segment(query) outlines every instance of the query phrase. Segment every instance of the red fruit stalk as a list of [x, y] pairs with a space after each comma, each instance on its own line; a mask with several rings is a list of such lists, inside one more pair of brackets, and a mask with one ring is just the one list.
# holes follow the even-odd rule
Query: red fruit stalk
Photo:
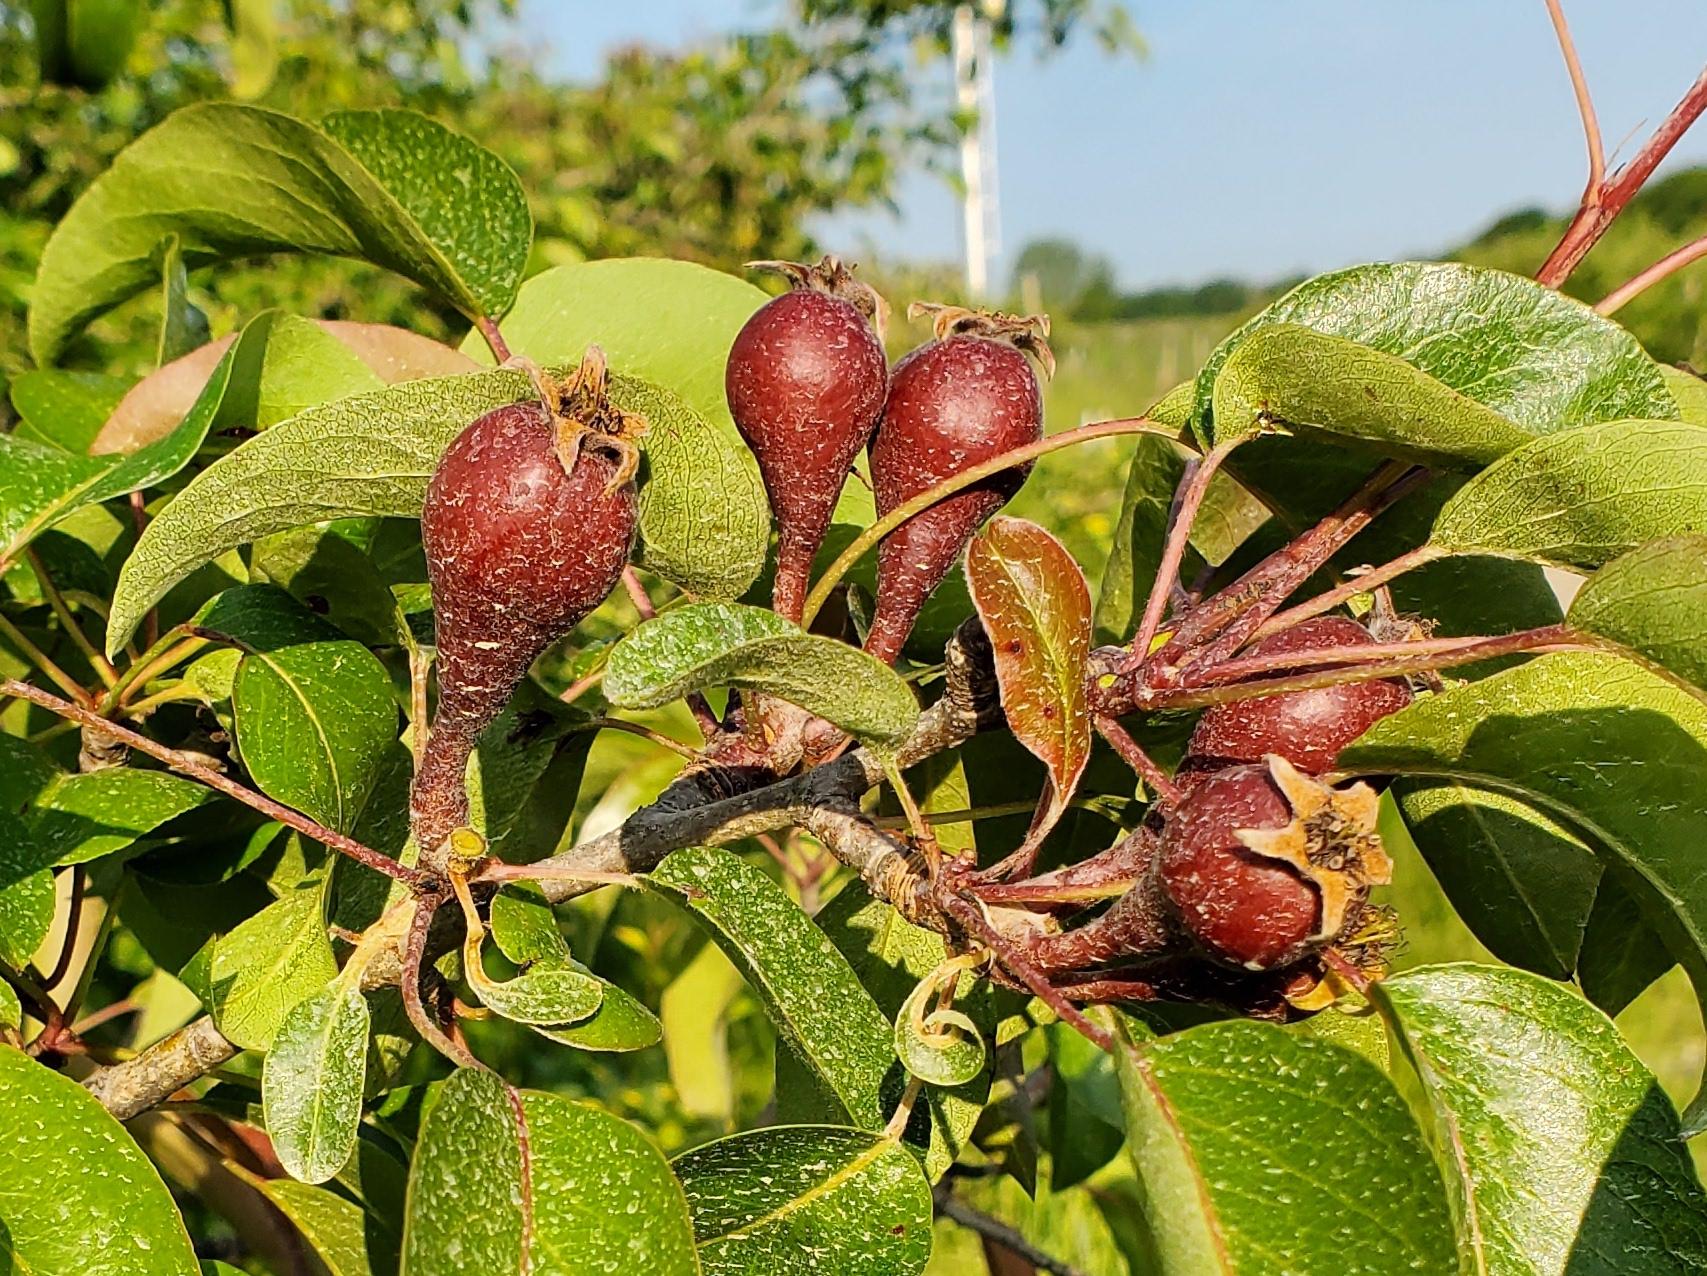
[[426, 747], [421, 755], [411, 794], [411, 828], [427, 867], [438, 867], [446, 837], [469, 818], [464, 772], [479, 735], [506, 704], [536, 658], [598, 606], [618, 583], [635, 538], [637, 438], [645, 424], [609, 400], [604, 355], [592, 346], [578, 370], [561, 384], [536, 371], [540, 400], [501, 407], [469, 425], [443, 455], [430, 482], [422, 514], [422, 535], [434, 603], [439, 697]]
[[784, 262], [754, 262], [749, 267], [775, 269], [789, 276], [793, 288], [756, 311], [736, 337], [726, 367], [726, 396], [734, 422], [756, 457], [778, 527], [778, 557], [772, 608], [789, 620], [800, 620], [814, 556], [823, 540], [848, 472], [876, 426], [888, 388], [888, 367], [879, 334], [888, 310], [877, 292], [853, 279], [850, 269], [828, 255], [816, 266]]
[[[1050, 374], [1055, 363], [1045, 340], [1049, 326], [1046, 316], [1020, 317], [951, 307], [914, 304], [908, 314], [934, 313], [934, 339], [906, 356], [893, 369], [888, 399], [869, 452], [878, 515], [885, 515], [909, 499], [979, 463], [1043, 437], [1041, 388], [1025, 354], [1030, 351]], [[884, 540], [879, 552], [877, 600], [865, 650], [890, 665], [897, 658], [926, 600], [958, 560], [977, 528], [1011, 499], [1030, 471], [1030, 464], [1000, 473], [957, 493], [906, 521]]]
[[[1413, 697], [1403, 680], [1385, 679], [1336, 685], [1216, 704], [1203, 711], [1189, 742], [1177, 779], [1186, 786], [1199, 775], [1236, 764], [1259, 762], [1270, 754], [1279, 755], [1307, 774], [1317, 775], [1332, 769], [1338, 753], [1377, 721], [1407, 706]], [[1308, 619], [1258, 642], [1241, 654], [1254, 657], [1281, 655], [1289, 652], [1369, 645], [1374, 641], [1365, 628], [1347, 617], [1326, 616]], [[1282, 668], [1267, 676], [1280, 676], [1297, 670]]]

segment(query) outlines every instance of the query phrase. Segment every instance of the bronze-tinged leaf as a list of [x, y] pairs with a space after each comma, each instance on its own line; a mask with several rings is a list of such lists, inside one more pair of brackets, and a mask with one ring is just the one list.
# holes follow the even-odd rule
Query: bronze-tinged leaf
[[1085, 678], [1092, 633], [1091, 600], [1084, 574], [1065, 547], [1045, 529], [1027, 520], [997, 515], [971, 540], [964, 565], [973, 600], [993, 647], [1001, 699], [1013, 735], [1048, 767], [1051, 782], [1047, 805], [1028, 840], [1040, 840], [1065, 810], [1090, 756], [1093, 730], [1086, 697]]

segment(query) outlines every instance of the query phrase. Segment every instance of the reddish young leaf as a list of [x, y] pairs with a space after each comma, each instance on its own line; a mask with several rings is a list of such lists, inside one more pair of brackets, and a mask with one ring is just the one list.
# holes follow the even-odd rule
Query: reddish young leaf
[[972, 598], [993, 645], [1001, 699], [1013, 735], [1049, 768], [1050, 787], [1026, 843], [1034, 847], [1057, 821], [1070, 800], [1091, 752], [1092, 725], [1085, 694], [1085, 673], [1091, 642], [1091, 599], [1083, 572], [1064, 546], [1045, 529], [1027, 520], [997, 515], [971, 540], [965, 565]]

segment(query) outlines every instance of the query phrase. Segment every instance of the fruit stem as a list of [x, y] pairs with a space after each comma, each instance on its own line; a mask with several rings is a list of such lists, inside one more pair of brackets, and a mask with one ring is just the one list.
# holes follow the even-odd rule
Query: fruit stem
[[1189, 537], [1212, 478], [1230, 453], [1250, 436], [1241, 436], [1214, 446], [1198, 460], [1189, 464], [1176, 493], [1163, 553], [1154, 578], [1139, 628], [1131, 646], [1131, 663], [1134, 668], [1148, 655], [1168, 602], [1179, 580], [1179, 571]]
[[1179, 442], [1178, 433], [1143, 417], [1106, 420], [1075, 428], [1006, 452], [971, 467], [916, 495], [870, 525], [831, 563], [807, 597], [799, 623], [807, 629], [837, 585], [852, 568], [885, 537], [913, 517], [954, 494], [989, 477], [1065, 447], [1109, 437], [1144, 433], [1155, 434]]
[[512, 357], [511, 352], [495, 320], [485, 315], [475, 317], [475, 326], [485, 340], [495, 359], [500, 364], [508, 362]]
[[405, 1014], [422, 1038], [449, 1059], [460, 1066], [485, 1070], [485, 1066], [464, 1047], [442, 1031], [427, 1012], [421, 998], [420, 988], [423, 960], [433, 919], [444, 898], [442, 894], [424, 895], [418, 900], [404, 949], [400, 980]]
[[[1397, 658], [1299, 675], [1255, 680], [1219, 687], [1196, 689], [1148, 689], [1138, 692], [1137, 705], [1145, 709], [1184, 709], [1328, 686], [1415, 674], [1525, 652], [1614, 650], [1563, 623], [1480, 640], [1442, 652], [1434, 651], [1408, 658]], [[1297, 661], [1297, 653], [1290, 653], [1290, 660]]]
[[1176, 805], [1182, 795], [1180, 790], [1169, 775], [1164, 771], [1113, 717], [1098, 715], [1094, 721], [1098, 732], [1151, 790], [1164, 811]]
[[1274, 615], [1255, 631], [1252, 639], [1260, 639], [1330, 610], [1356, 596], [1371, 592], [1400, 576], [1445, 556], [1438, 547], [1426, 543], [1402, 554], [1387, 563], [1362, 572], [1332, 589]]
[[1388, 462], [1376, 470], [1351, 496], [1316, 525], [1257, 564], [1184, 619], [1164, 646], [1144, 657], [1135, 646], [1133, 653], [1148, 668], [1166, 668], [1184, 663], [1188, 658], [1212, 663], [1231, 656], [1276, 609], [1340, 549], [1429, 472], [1402, 462]]
[[128, 728], [117, 725], [88, 708], [61, 699], [35, 686], [13, 679], [0, 679], [0, 696], [26, 700], [155, 759], [172, 769], [324, 844], [371, 869], [419, 890], [430, 880], [429, 875], [401, 863], [239, 783], [188, 756]]

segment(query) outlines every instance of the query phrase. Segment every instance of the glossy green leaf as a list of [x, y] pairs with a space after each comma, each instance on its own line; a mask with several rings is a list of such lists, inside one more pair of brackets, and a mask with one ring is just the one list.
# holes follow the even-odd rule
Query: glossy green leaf
[[22, 1023], [22, 1006], [17, 993], [8, 982], [0, 981], [0, 1028], [18, 1029]]
[[1039, 840], [1057, 822], [1071, 800], [1090, 757], [1093, 737], [1086, 674], [1092, 638], [1091, 599], [1083, 573], [1066, 548], [1044, 528], [1025, 520], [996, 515], [973, 538], [966, 551], [965, 570], [977, 611], [991, 642], [1003, 709], [1012, 735], [1047, 766], [1051, 780], [1048, 808], [1028, 837]]
[[642, 442], [647, 468], [639, 496], [639, 564], [697, 597], [731, 600], [743, 594], [763, 570], [770, 529], [769, 506], [750, 451], [712, 424], [713, 419], [660, 386], [622, 377], [614, 392], [625, 408], [645, 416], [648, 428]]
[[29, 821], [33, 839], [49, 863], [60, 866], [85, 862], [127, 847], [166, 822], [213, 800], [216, 795], [210, 789], [166, 772], [120, 767], [82, 774], [68, 774], [57, 777], [34, 802]]
[[1526, 972], [1467, 964], [1416, 969], [1377, 985], [1406, 1053], [1418, 1071], [1444, 1156], [1467, 1267], [1494, 1276], [1541, 1276], [1553, 1273], [1690, 1272], [1707, 1266], [1707, 1200], [1680, 1137], [1676, 1113], [1655, 1079], [1624, 1043], [1610, 1020], [1566, 989]]
[[1677, 963], [1647, 917], [1642, 905], [1647, 894], [1630, 870], [1608, 865], [1585, 925], [1575, 975], [1585, 997], [1609, 1015], [1616, 1016]]
[[1532, 433], [1399, 357], [1341, 337], [1285, 323], [1264, 327], [1244, 339], [1227, 358], [1214, 385], [1212, 416], [1214, 441], [1223, 442], [1274, 425], [1362, 441], [1384, 454], [1426, 462], [1472, 468], [1493, 460], [1526, 442]]
[[1114, 1059], [1069, 1025], [1058, 1021], [1044, 1028], [1052, 1079], [1047, 1108], [1047, 1148], [1050, 1154], [1050, 1182], [1052, 1190], [1064, 1190], [1089, 1177], [1114, 1158], [1124, 1145], [1124, 1125], [1118, 1075]]
[[283, 1166], [296, 1179], [306, 1183], [322, 1183], [336, 1176], [355, 1151], [361, 1112], [370, 1021], [368, 1006], [360, 991], [346, 979], [337, 979], [319, 992], [299, 1002], [284, 1016], [265, 1058], [262, 1081], [262, 1094], [267, 1132]]
[[[692, 1229], [681, 1190], [662, 1155], [636, 1128], [595, 1108], [554, 1095], [512, 1090], [491, 1073], [463, 1068], [446, 1081], [424, 1124], [411, 1168], [401, 1276], [441, 1276], [454, 1272], [515, 1272], [635, 1271], [662, 1276], [697, 1276]], [[519, 1138], [526, 1129], [525, 1162]]]
[[[15, 969], [22, 969], [45, 939], [52, 925], [55, 912], [55, 891], [53, 877], [49, 870], [43, 869], [26, 874], [0, 890], [0, 962]], [[0, 836], [10, 832], [21, 833], [21, 826], [9, 819], [0, 822]]]
[[[518, 966], [569, 970], [591, 978], [591, 971], [573, 959], [559, 929], [553, 910], [534, 883], [513, 883], [505, 886], [491, 899], [489, 917], [492, 938], [505, 957]], [[566, 1025], [531, 1025], [535, 1032], [553, 1041], [583, 1049], [603, 1051], [633, 1051], [658, 1043], [663, 1033], [657, 1018], [631, 994], [607, 981], [599, 980], [603, 994], [596, 1011], [577, 1023]]]
[[896, 1017], [893, 1034], [896, 1054], [909, 1074], [931, 1085], [950, 1087], [964, 1084], [981, 1075], [986, 1063], [986, 1045], [971, 1018], [960, 1010], [939, 1007], [940, 986], [928, 980], [921, 982], [903, 1004]]
[[[150, 525], [121, 571], [108, 630], [108, 645], [116, 653], [149, 609], [187, 574], [226, 551], [274, 533], [337, 518], [363, 516], [418, 518], [430, 477], [443, 450], [473, 421], [496, 408], [531, 398], [536, 394], [524, 373], [502, 370], [411, 381], [311, 408], [247, 441], [198, 475]], [[617, 376], [610, 387], [617, 403], [650, 405], [661, 421], [656, 447], [642, 475], [642, 531], [657, 540], [641, 552], [693, 569], [681, 586], [698, 588], [731, 579], [731, 562], [753, 552], [748, 542], [765, 519], [762, 487], [735, 484], [696, 512], [686, 512], [709, 475], [726, 474], [726, 457], [711, 425], [666, 399], [664, 390]], [[659, 512], [645, 514], [649, 500]]]
[[[893, 1021], [917, 983], [949, 956], [941, 934], [906, 921], [889, 903], [872, 898], [860, 883], [850, 883], [816, 914], [813, 920], [848, 963], [883, 1015]], [[910, 1125], [906, 1141], [922, 1145], [928, 1175], [936, 1181], [966, 1148], [989, 1096], [993, 1069], [986, 1067], [976, 1077], [953, 1087], [927, 1086], [917, 1100], [929, 1116], [929, 1134]], [[780, 1121], [829, 1120], [834, 1109], [809, 1102], [808, 1087], [792, 1084], [793, 1071], [801, 1066], [779, 1052], [777, 1089]], [[962, 986], [961, 1005], [984, 1036], [992, 1036], [997, 1017], [990, 986], [977, 982]], [[873, 1081], [889, 1102], [899, 1101], [902, 1079], [889, 1058], [872, 1053]]]
[[1621, 420], [1584, 427], [1533, 441], [1472, 478], [1441, 509], [1430, 538], [1437, 547], [1456, 553], [1488, 553], [1592, 569], [1648, 541], [1707, 531], [1707, 428], [1655, 420]]
[[599, 1007], [603, 994], [601, 980], [570, 968], [535, 967], [510, 979], [496, 982], [470, 973], [471, 984], [482, 1003], [496, 1014], [511, 1021], [533, 1025], [556, 1025], [573, 1023], [590, 1017]]
[[8, 1170], [0, 1179], [0, 1255], [17, 1274], [76, 1273], [80, 1276], [197, 1276], [197, 1263], [182, 1219], [157, 1171], [118, 1122], [80, 1085], [9, 1047], [0, 1045], [0, 1092], [6, 1095], [7, 1119], [0, 1123], [0, 1151]]
[[1507, 794], [1480, 789], [1455, 780], [1401, 778], [1392, 790], [1410, 833], [1458, 915], [1492, 953], [1505, 962], [1557, 979], [1571, 978], [1602, 875], [1601, 862], [1577, 836], [1536, 808]]
[[1197, 378], [1195, 427], [1201, 437], [1211, 437], [1214, 387], [1230, 355], [1252, 334], [1279, 324], [1298, 325], [1397, 357], [1536, 435], [1627, 416], [1675, 419], [1678, 408], [1657, 367], [1627, 331], [1586, 306], [1528, 278], [1490, 269], [1447, 263], [1405, 262], [1357, 266], [1307, 280], [1243, 325], [1216, 348]]
[[848, 1118], [863, 1129], [879, 1129], [887, 1118], [879, 1094], [881, 1080], [893, 1063], [889, 1024], [844, 959], [772, 879], [727, 851], [710, 848], [690, 848], [672, 853], [649, 875], [648, 882], [690, 911], [743, 973], [764, 1003], [780, 1036], [838, 1098]]
[[382, 109], [338, 111], [322, 118], [319, 125], [367, 170], [399, 207], [402, 225], [392, 232], [401, 241], [409, 222], [425, 243], [415, 270], [426, 276], [443, 271], [463, 286], [444, 295], [469, 312], [460, 294], [464, 290], [476, 313], [499, 316], [514, 302], [524, 272], [532, 238], [532, 219], [518, 178], [503, 160], [463, 135], [411, 110]]
[[1691, 972], [1699, 993], [1707, 989], [1707, 881], [1699, 871], [1700, 794], [1707, 790], [1707, 706], [1658, 675], [1610, 653], [1556, 653], [1417, 702], [1373, 727], [1339, 756], [1340, 767], [1356, 772], [1446, 777], [1510, 795], [1556, 818], [1628, 868], [1671, 927], [1666, 943]]
[[1610, 562], [1587, 581], [1573, 600], [1566, 619], [1573, 627], [1613, 641], [1688, 684], [1707, 692], [1707, 535], [1693, 535], [1652, 542]]
[[17, 438], [59, 449], [77, 455], [84, 455], [114, 407], [123, 397], [130, 383], [124, 379], [99, 373], [53, 369], [36, 369], [16, 375], [9, 384], [9, 398], [19, 419], [11, 433]]
[[207, 343], [211, 337], [207, 316], [189, 299], [187, 270], [184, 263], [181, 241], [177, 235], [169, 234], [156, 247], [156, 261], [161, 275], [161, 326], [156, 351], [156, 366], [166, 364]]
[[1206, 1273], [1384, 1276], [1403, 1271], [1443, 1273], [1459, 1270], [1445, 1191], [1421, 1132], [1388, 1078], [1364, 1057], [1343, 1048], [1252, 1022], [1231, 1021], [1200, 1026], [1121, 1052], [1117, 1060], [1125, 1106], [1129, 1148], [1142, 1183], [1145, 1215], [1157, 1245], [1159, 1274], [1197, 1276]]
[[338, 973], [325, 923], [323, 882], [312, 882], [293, 889], [214, 942], [208, 965], [207, 983], [208, 1005], [220, 1032], [244, 1048], [267, 1049], [287, 1015], [297, 1003], [318, 993]]
[[43, 251], [29, 315], [30, 346], [38, 364], [50, 364], [72, 334], [105, 310], [155, 283], [154, 248], [168, 233], [179, 235], [186, 267], [274, 250], [324, 252], [374, 261], [431, 288], [469, 315], [501, 313], [513, 298], [529, 250], [531, 223], [519, 182], [503, 162], [460, 135], [411, 112], [343, 112], [327, 122], [344, 144], [313, 125], [256, 107], [213, 102], [184, 108], [128, 146], [62, 218]]
[[334, 526], [306, 526], [268, 536], [254, 544], [250, 557], [252, 578], [274, 583], [348, 636], [366, 645], [379, 647], [398, 645], [404, 621], [386, 583], [369, 555]]
[[909, 1276], [922, 1270], [931, 1253], [932, 1193], [915, 1157], [898, 1144], [867, 1132], [830, 1126], [781, 1126], [745, 1132], [693, 1149], [671, 1162], [685, 1193], [705, 1276]]
[[[545, 365], [578, 363], [589, 344], [602, 347], [613, 371], [667, 388], [717, 427], [731, 443], [740, 443], [726, 404], [724, 380], [727, 355], [734, 338], [751, 314], [770, 299], [765, 291], [742, 279], [690, 262], [641, 257], [584, 262], [550, 268], [526, 280], [500, 328], [510, 351]], [[494, 361], [480, 334], [470, 332], [461, 349], [482, 362]], [[743, 447], [754, 478], [758, 471]]]
[[384, 1276], [387, 1267], [371, 1258], [368, 1221], [361, 1207], [333, 1191], [288, 1179], [257, 1179], [254, 1185], [295, 1227], [331, 1276]]
[[1662, 364], [1660, 371], [1667, 387], [1678, 405], [1681, 420], [1694, 424], [1707, 425], [1707, 380], [1682, 369]]
[[620, 708], [656, 708], [703, 688], [728, 685], [769, 693], [822, 717], [865, 740], [893, 743], [907, 736], [918, 719], [918, 704], [909, 686], [889, 668], [864, 653], [835, 640], [810, 634], [771, 611], [750, 606], [708, 603], [677, 608], [639, 626], [613, 648], [602, 687], [611, 703]]
[[205, 388], [181, 423], [167, 435], [127, 456], [79, 456], [11, 435], [0, 434], [0, 560], [11, 560], [41, 532], [78, 509], [156, 484], [187, 466], [209, 432], [232, 377], [232, 356], [221, 359]]

